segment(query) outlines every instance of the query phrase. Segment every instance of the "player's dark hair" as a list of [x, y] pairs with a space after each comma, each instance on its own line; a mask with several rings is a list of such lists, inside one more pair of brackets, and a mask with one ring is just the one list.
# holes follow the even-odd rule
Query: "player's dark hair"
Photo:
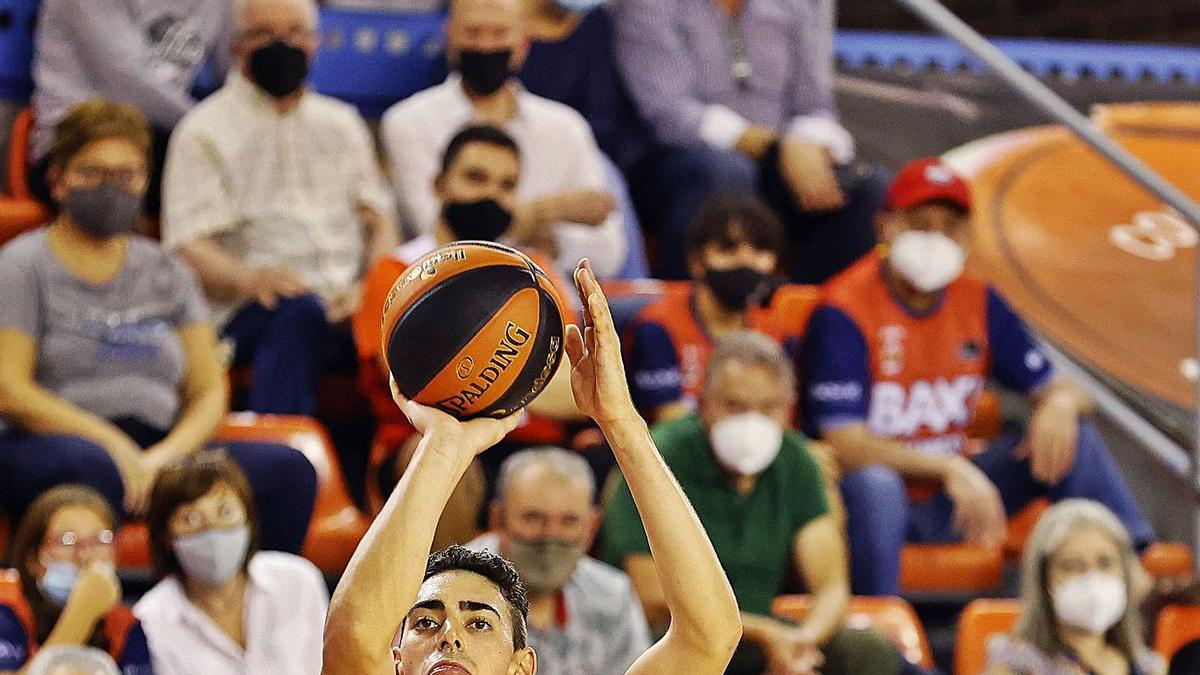
[[514, 567], [502, 557], [487, 551], [477, 552], [458, 545], [454, 545], [442, 551], [432, 553], [429, 557], [425, 573], [424, 580], [445, 572], [460, 570], [474, 573], [484, 577], [498, 587], [502, 596], [508, 604], [513, 628], [513, 644], [514, 650], [524, 649], [527, 645], [527, 629], [528, 601], [525, 589]]
[[482, 143], [499, 147], [510, 151], [519, 161], [520, 157], [519, 147], [513, 138], [503, 130], [495, 126], [484, 124], [474, 124], [465, 127], [455, 134], [449, 142], [442, 156], [441, 173], [446, 173], [465, 147], [472, 143]]
[[786, 233], [777, 215], [767, 204], [754, 195], [741, 193], [729, 193], [714, 196], [705, 202], [698, 211], [691, 225], [685, 244], [686, 252], [690, 255], [699, 254], [708, 244], [714, 244], [723, 249], [730, 249], [746, 242], [757, 249], [770, 251], [782, 256], [786, 241]]

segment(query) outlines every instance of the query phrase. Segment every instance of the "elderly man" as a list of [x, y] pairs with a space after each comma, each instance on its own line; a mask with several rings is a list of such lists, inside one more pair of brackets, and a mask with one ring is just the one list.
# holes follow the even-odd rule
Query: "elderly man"
[[538, 448], [518, 452], [503, 462], [491, 511], [492, 531], [467, 544], [469, 549], [494, 551], [512, 563], [523, 581], [529, 601], [529, 644], [537, 651], [539, 671], [545, 675], [622, 675], [650, 645], [647, 622], [626, 574], [585, 555], [599, 524], [599, 514], [593, 506], [594, 476], [588, 463], [581, 456], [559, 448]]
[[853, 137], [838, 123], [834, 104], [832, 49], [835, 0], [624, 0], [613, 5], [618, 63], [634, 101], [654, 133], [659, 147], [634, 174], [633, 186], [642, 188], [644, 205], [658, 216], [661, 267], [668, 278], [686, 278], [685, 232], [701, 203], [714, 193], [759, 190], [780, 212], [798, 251], [792, 262], [795, 281], [818, 284], [868, 251], [874, 242], [872, 222], [883, 192], [883, 179], [868, 165], [855, 163]]
[[[1086, 498], [1101, 502], [1120, 518], [1140, 549], [1154, 536], [1097, 429], [1084, 418], [1091, 408], [1089, 397], [1057, 373], [1024, 323], [986, 282], [963, 272], [970, 235], [971, 196], [967, 183], [935, 157], [912, 162], [901, 170], [887, 193], [888, 207], [877, 223], [887, 254], [871, 253], [826, 285], [824, 302], [812, 315], [805, 339], [806, 411], [809, 423], [834, 449], [841, 464], [851, 471], [843, 480], [855, 593], [887, 595], [898, 593], [900, 553], [905, 541], [935, 543], [966, 540], [998, 547], [1005, 537], [1005, 514], [1015, 514], [1035, 498]], [[988, 377], [1031, 398], [1036, 405], [1025, 434], [1004, 434], [986, 447], [967, 439], [966, 430]]]
[[[889, 643], [870, 632], [845, 630], [843, 623], [850, 593], [845, 548], [837, 520], [830, 512], [821, 472], [800, 434], [786, 429], [796, 398], [792, 364], [778, 344], [761, 333], [739, 331], [726, 334], [709, 360], [699, 413], [656, 426], [653, 436], [707, 532], [733, 586], [742, 614], [745, 638], [728, 672], [740, 674], [789, 674], [819, 671], [827, 675], [893, 673], [907, 666]], [[660, 580], [650, 562], [650, 550], [627, 485], [618, 478], [605, 515], [604, 548], [606, 561], [627, 570], [649, 619], [657, 626], [665, 623], [667, 607]], [[798, 569], [812, 598], [812, 610], [797, 627], [771, 617], [771, 600], [782, 592], [790, 570]]]
[[[408, 224], [424, 234], [434, 229], [439, 217], [439, 201], [432, 188], [443, 149], [458, 130], [471, 122], [492, 124], [505, 130], [517, 141], [524, 163], [518, 193], [519, 202], [504, 240], [520, 247], [538, 247], [557, 259], [559, 270], [567, 275], [580, 258], [589, 257], [600, 277], [612, 277], [621, 271], [628, 247], [623, 220], [607, 187], [607, 180], [601, 154], [586, 120], [571, 107], [527, 93], [512, 75], [520, 68], [529, 50], [522, 0], [454, 0], [447, 27], [448, 55], [455, 72], [442, 84], [419, 93], [393, 106], [383, 117], [380, 133], [388, 156], [394, 189]], [[464, 238], [490, 239], [482, 230]]]
[[236, 7], [235, 68], [223, 87], [184, 118], [171, 140], [166, 167], [164, 244], [177, 250], [193, 265], [214, 309], [214, 321], [235, 345], [235, 362], [251, 364], [255, 373], [247, 407], [258, 412], [311, 414], [315, 406], [315, 389], [321, 363], [354, 356], [345, 321], [357, 308], [361, 297], [361, 276], [369, 263], [393, 248], [397, 237], [388, 195], [365, 123], [350, 106], [307, 90], [303, 85], [317, 45], [317, 10], [312, 0], [237, 0]]

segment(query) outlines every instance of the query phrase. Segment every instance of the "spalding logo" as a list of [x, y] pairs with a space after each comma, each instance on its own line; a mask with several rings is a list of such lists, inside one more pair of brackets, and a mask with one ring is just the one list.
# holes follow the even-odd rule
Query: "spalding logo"
[[471, 374], [474, 368], [474, 360], [469, 356], [465, 356], [459, 363], [457, 367], [456, 373], [459, 379], [467, 379]]
[[438, 266], [448, 261], [457, 260], [467, 260], [467, 249], [460, 247], [447, 249], [420, 262], [420, 264], [415, 264], [400, 277], [399, 282], [394, 284], [385, 301], [382, 314], [385, 318], [396, 295], [411, 283], [419, 279], [426, 279], [436, 275]]
[[[463, 415], [466, 409], [487, 392], [490, 388], [513, 363], [522, 348], [529, 344], [530, 333], [511, 321], [506, 324], [504, 336], [486, 364], [477, 374], [458, 394], [437, 402], [436, 406], [446, 412], [456, 415]], [[462, 363], [460, 362], [458, 372], [462, 372]]]

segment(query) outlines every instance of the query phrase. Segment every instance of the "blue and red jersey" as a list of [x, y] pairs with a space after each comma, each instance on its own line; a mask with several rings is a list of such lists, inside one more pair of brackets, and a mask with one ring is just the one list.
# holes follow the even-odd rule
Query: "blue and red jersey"
[[825, 284], [821, 305], [814, 311], [806, 331], [803, 355], [805, 370], [805, 416], [812, 434], [817, 435], [862, 422], [877, 436], [909, 442], [917, 451], [940, 454], [955, 454], [967, 451], [966, 430], [988, 377], [993, 377], [1005, 387], [1027, 393], [1038, 390], [1053, 378], [1053, 368], [1022, 320], [1013, 312], [997, 292], [981, 280], [965, 274], [945, 288], [931, 309], [918, 313], [895, 298], [884, 281], [884, 258], [872, 252]]

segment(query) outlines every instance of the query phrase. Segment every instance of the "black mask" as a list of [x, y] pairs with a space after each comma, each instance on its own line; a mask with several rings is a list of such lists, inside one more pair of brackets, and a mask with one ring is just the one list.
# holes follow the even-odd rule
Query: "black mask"
[[465, 240], [495, 241], [511, 226], [512, 214], [506, 210], [494, 199], [484, 199], [472, 202], [448, 202], [443, 209], [443, 217], [456, 239]]
[[118, 186], [105, 182], [93, 188], [73, 189], [67, 193], [63, 206], [71, 221], [89, 236], [95, 239], [102, 240], [133, 231], [137, 225], [142, 214], [142, 198]]
[[719, 303], [730, 310], [743, 310], [747, 308], [754, 297], [759, 291], [763, 290], [767, 275], [749, 267], [739, 267], [727, 270], [716, 270], [710, 269], [705, 271], [705, 282]]
[[309, 68], [309, 57], [304, 51], [281, 40], [276, 40], [250, 53], [249, 66], [251, 78], [262, 89], [271, 96], [277, 99], [283, 98], [297, 91], [303, 84], [308, 76]]
[[486, 52], [471, 50], [464, 50], [459, 53], [458, 69], [466, 85], [471, 92], [480, 96], [490, 96], [500, 89], [512, 75], [510, 64], [513, 52], [510, 48], [497, 51]]

